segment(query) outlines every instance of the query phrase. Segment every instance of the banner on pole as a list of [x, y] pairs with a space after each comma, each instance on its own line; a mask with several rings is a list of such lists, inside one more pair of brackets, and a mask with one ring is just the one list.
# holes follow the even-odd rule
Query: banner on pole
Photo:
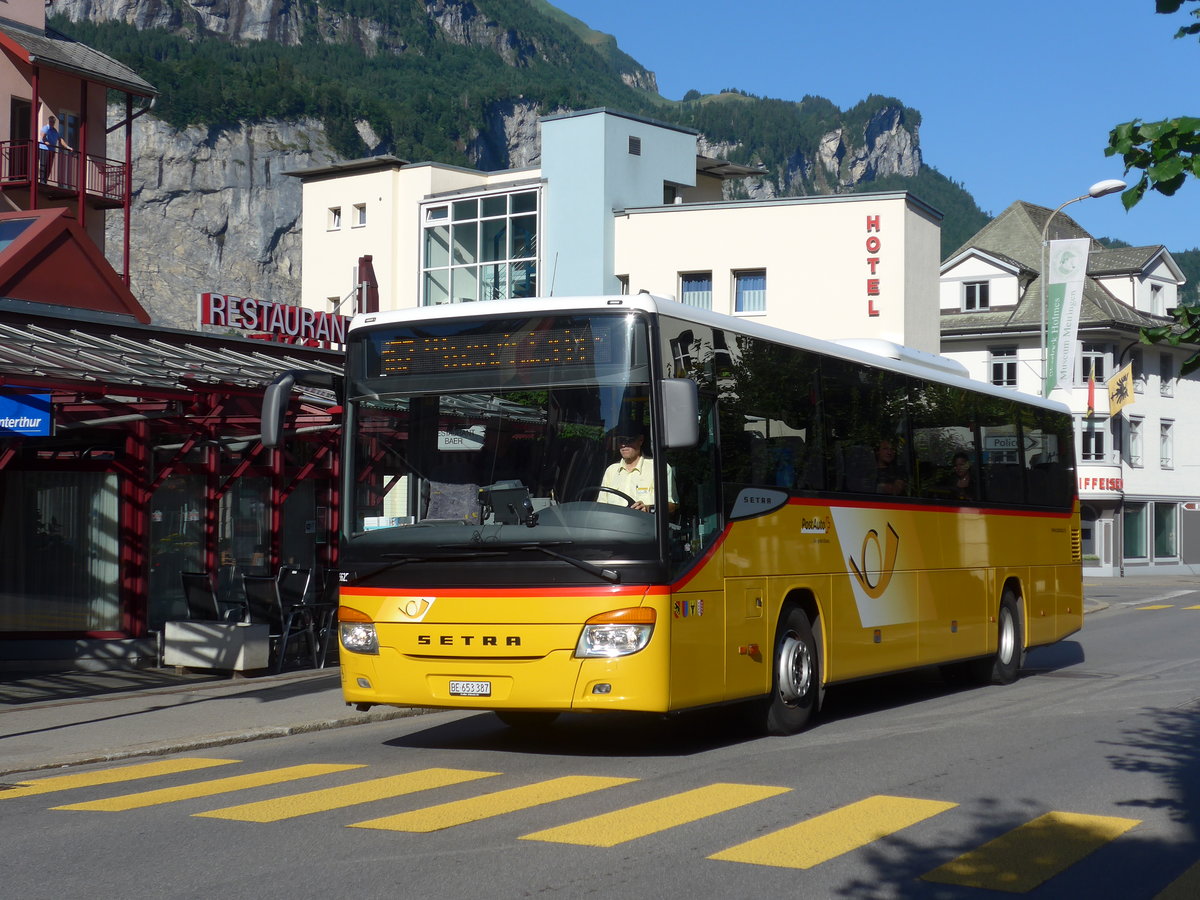
[[1044, 393], [1048, 395], [1057, 385], [1070, 383], [1074, 361], [1073, 354], [1078, 328], [1090, 242], [1087, 238], [1049, 241], [1047, 273], [1042, 273], [1047, 304], [1047, 358]]
[[1132, 361], [1107, 381], [1107, 386], [1110, 417], [1116, 416], [1126, 406], [1134, 402], [1133, 365]]

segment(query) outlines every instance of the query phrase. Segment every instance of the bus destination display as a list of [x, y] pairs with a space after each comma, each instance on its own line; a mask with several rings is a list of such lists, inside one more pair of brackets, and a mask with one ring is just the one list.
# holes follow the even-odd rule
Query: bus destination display
[[381, 373], [386, 376], [431, 374], [439, 372], [467, 372], [554, 367], [590, 367], [611, 363], [611, 339], [606, 329], [596, 330], [590, 322], [574, 326], [562, 326], [523, 330], [442, 335], [424, 335], [414, 334], [388, 339], [382, 343]]

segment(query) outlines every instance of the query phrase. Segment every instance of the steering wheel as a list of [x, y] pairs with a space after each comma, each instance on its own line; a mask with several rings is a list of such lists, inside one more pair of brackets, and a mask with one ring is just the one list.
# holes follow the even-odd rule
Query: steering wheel
[[585, 494], [592, 492], [606, 492], [614, 494], [626, 501], [628, 507], [632, 507], [636, 501], [629, 495], [617, 489], [605, 486], [590, 486], [582, 489], [578, 492], [577, 500], [582, 500]]

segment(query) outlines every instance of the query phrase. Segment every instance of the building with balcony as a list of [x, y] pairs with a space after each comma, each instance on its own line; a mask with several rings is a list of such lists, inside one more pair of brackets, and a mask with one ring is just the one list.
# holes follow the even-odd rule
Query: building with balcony
[[[95, 244], [104, 250], [105, 211], [121, 209], [127, 226], [131, 190], [132, 120], [147, 109], [157, 93], [155, 88], [121, 63], [46, 26], [44, 0], [8, 0], [0, 11], [0, 96], [8, 98], [8, 116], [0, 115], [0, 191], [9, 209], [31, 210], [67, 207]], [[108, 134], [118, 131], [124, 135], [124, 153], [117, 160], [108, 156]], [[123, 112], [115, 122], [108, 121], [110, 91], [123, 98]], [[126, 226], [121, 254], [123, 279], [128, 283], [129, 240]], [[59, 140], [49, 140], [45, 129], [52, 121]]]

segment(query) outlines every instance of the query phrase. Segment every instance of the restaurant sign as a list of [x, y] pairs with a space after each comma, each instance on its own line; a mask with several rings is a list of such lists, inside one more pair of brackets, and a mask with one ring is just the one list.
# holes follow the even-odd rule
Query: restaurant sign
[[344, 344], [349, 317], [271, 301], [240, 297], [213, 292], [199, 293], [199, 325], [241, 329], [277, 342], [318, 346], [326, 344]]

